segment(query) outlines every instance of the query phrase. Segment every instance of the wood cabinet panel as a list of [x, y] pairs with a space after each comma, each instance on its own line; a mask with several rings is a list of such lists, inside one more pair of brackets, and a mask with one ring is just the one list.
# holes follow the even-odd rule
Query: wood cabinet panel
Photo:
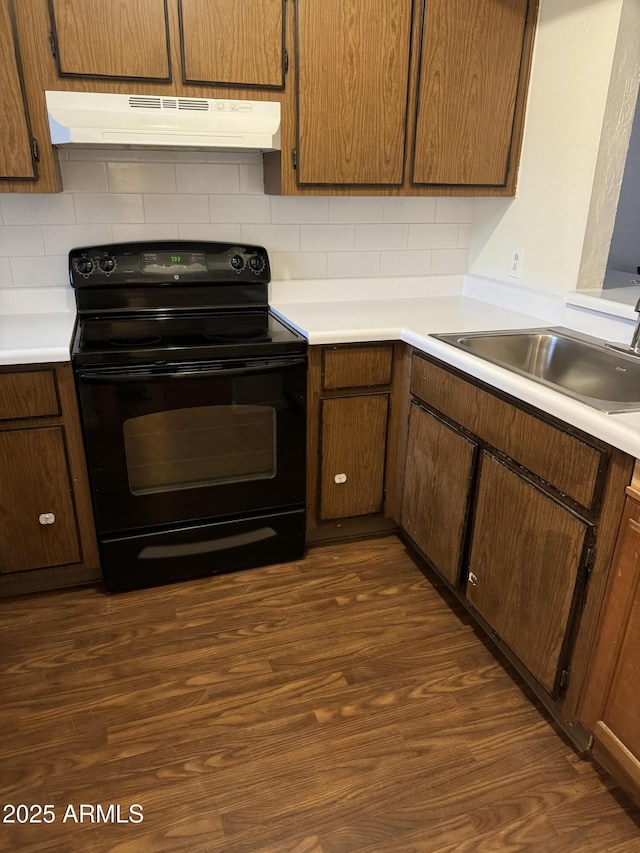
[[299, 184], [375, 184], [400, 185], [403, 181], [407, 102], [409, 87], [410, 36], [412, 19], [412, 0], [300, 0], [296, 3], [297, 31], [298, 167], [297, 178]]
[[425, 12], [416, 123], [413, 182], [425, 184], [467, 184], [504, 185], [507, 179], [516, 101], [528, 7], [528, 0], [478, 0], [471, 4], [462, 0], [429, 0]]
[[0, 138], [0, 179], [32, 179], [36, 177], [36, 170], [32, 155], [31, 138], [26, 100], [23, 87], [11, 4], [10, 0], [0, 0], [0, 116], [2, 116], [2, 134]]
[[589, 526], [487, 453], [483, 453], [469, 563], [469, 579], [466, 598], [548, 692], [553, 692], [564, 639], [566, 635]]
[[410, 410], [401, 516], [401, 526], [431, 562], [452, 585], [457, 586], [459, 581], [469, 498], [472, 484], [475, 444], [413, 402]]
[[[601, 721], [597, 722], [594, 734], [593, 755], [595, 759], [605, 767], [631, 796], [639, 806], [640, 804], [640, 753], [636, 748], [630, 749], [622, 738], [612, 729]], [[634, 706], [637, 714], [637, 700]], [[638, 719], [636, 717], [632, 724]]]
[[411, 392], [429, 405], [523, 465], [537, 476], [586, 508], [590, 508], [594, 502], [600, 467], [604, 462], [602, 451], [523, 411], [425, 359], [414, 355], [412, 367]]
[[322, 386], [324, 391], [356, 387], [389, 385], [392, 379], [393, 347], [389, 344], [382, 346], [347, 348], [325, 348], [323, 352], [323, 367]]
[[594, 755], [617, 777], [622, 772], [622, 782], [631, 781], [630, 793], [640, 800], [640, 639], [640, 503], [630, 498], [626, 501], [611, 569], [610, 576], [596, 638], [589, 665], [589, 673], [580, 712], [580, 718], [595, 736]]
[[[0, 433], [0, 467], [2, 482], [0, 493], [0, 515], [4, 534], [0, 538], [0, 573], [5, 573], [79, 562], [81, 555], [62, 427], [11, 430]], [[41, 523], [39, 517], [44, 513], [52, 513], [55, 519], [54, 523]]]
[[[381, 512], [383, 507], [386, 440], [389, 399], [388, 395], [369, 395], [321, 400], [321, 441], [320, 520], [344, 518]], [[345, 483], [335, 483], [335, 475], [346, 474]]]
[[7, 420], [46, 416], [55, 416], [60, 413], [60, 409], [53, 371], [41, 371], [0, 373], [0, 420]]
[[180, 0], [181, 39], [183, 62], [183, 78], [185, 82], [197, 82], [282, 88], [284, 84], [283, 40], [284, 34], [284, 0]]
[[59, 74], [70, 75], [161, 80], [171, 80], [166, 0], [50, 0], [50, 5], [58, 52]]
[[[631, 592], [631, 607], [624, 629], [616, 665], [607, 702], [602, 717], [602, 722], [611, 732], [615, 732], [619, 738], [638, 759], [636, 781], [640, 786], [640, 572], [636, 572], [635, 588]], [[640, 528], [635, 522], [634, 537], [640, 539]], [[636, 557], [640, 551], [635, 550]]]

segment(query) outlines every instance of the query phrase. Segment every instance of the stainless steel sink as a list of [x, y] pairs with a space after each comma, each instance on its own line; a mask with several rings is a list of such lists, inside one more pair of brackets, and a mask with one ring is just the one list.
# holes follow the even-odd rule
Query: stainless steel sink
[[598, 339], [562, 328], [536, 328], [525, 330], [432, 335], [437, 338], [467, 352], [552, 388], [606, 413], [640, 411], [640, 356], [616, 350]]

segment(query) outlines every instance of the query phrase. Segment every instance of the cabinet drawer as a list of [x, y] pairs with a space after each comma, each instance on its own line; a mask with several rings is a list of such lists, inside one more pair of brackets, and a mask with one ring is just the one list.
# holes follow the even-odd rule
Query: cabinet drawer
[[0, 373], [0, 420], [7, 420], [46, 416], [56, 416], [60, 414], [59, 404], [53, 372], [49, 370], [42, 371], [11, 373]]
[[432, 407], [507, 455], [562, 493], [586, 508], [592, 508], [595, 500], [600, 468], [604, 461], [604, 452], [508, 403], [421, 357], [413, 356], [411, 377], [411, 393]]
[[323, 353], [322, 389], [326, 391], [348, 388], [387, 385], [391, 384], [392, 374], [393, 349], [391, 344], [382, 346], [347, 348], [325, 348]]

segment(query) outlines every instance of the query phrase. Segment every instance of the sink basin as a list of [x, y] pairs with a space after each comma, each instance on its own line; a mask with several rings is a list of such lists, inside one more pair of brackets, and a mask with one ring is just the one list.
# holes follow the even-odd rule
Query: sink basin
[[455, 334], [437, 334], [432, 336], [456, 347], [563, 393], [601, 411], [609, 413], [640, 411], [640, 357], [616, 350], [598, 339], [562, 328], [542, 328], [521, 330]]

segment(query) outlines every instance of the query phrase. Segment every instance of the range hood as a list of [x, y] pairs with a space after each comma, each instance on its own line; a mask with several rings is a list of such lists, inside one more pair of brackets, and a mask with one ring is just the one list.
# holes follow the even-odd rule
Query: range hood
[[193, 148], [199, 149], [273, 151], [280, 149], [280, 102], [172, 97], [149, 95], [131, 95], [52, 91], [45, 91], [52, 144], [58, 146], [146, 147]]

